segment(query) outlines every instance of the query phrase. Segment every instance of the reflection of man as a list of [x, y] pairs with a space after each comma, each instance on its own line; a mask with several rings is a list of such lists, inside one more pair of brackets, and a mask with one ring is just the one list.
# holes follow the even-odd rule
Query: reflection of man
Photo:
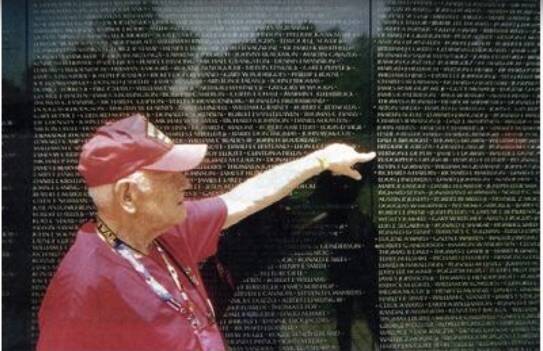
[[81, 226], [75, 242], [61, 263], [46, 293], [39, 315], [40, 329], [38, 350], [223, 350], [225, 346], [198, 270], [197, 264], [216, 252], [220, 230], [230, 226], [282, 198], [307, 179], [325, 170], [359, 179], [361, 174], [351, 168], [355, 163], [370, 161], [376, 154], [358, 153], [347, 145], [335, 144], [291, 162], [277, 166], [244, 182], [222, 196], [196, 201], [184, 201], [184, 193], [191, 185], [184, 172], [196, 167], [204, 158], [207, 145], [176, 145], [142, 116], [135, 115], [102, 127], [84, 146], [78, 168], [89, 187], [89, 193], [97, 208], [97, 219]]

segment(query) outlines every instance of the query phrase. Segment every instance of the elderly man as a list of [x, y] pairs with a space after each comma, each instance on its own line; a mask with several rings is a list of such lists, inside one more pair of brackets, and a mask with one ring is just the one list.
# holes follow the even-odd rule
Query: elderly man
[[291, 162], [277, 166], [244, 182], [222, 196], [196, 201], [185, 201], [184, 194], [191, 184], [185, 173], [199, 165], [206, 153], [206, 145], [176, 145], [142, 115], [135, 115], [100, 127], [94, 136], [83, 146], [78, 169], [84, 178], [97, 209], [96, 219], [81, 226], [73, 245], [63, 259], [46, 293], [39, 315], [40, 333], [37, 350], [225, 350], [225, 344], [214, 318], [214, 313], [198, 271], [198, 264], [216, 252], [220, 231], [282, 198], [307, 179], [325, 170], [360, 180], [360, 174], [351, 168], [355, 163], [369, 161], [375, 157], [374, 153], [358, 153], [348, 145], [334, 144]]

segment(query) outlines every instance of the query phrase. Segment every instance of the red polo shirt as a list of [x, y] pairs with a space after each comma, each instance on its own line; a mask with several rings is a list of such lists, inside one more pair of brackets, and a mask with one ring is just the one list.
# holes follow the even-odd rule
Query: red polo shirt
[[[225, 350], [223, 338], [216, 324], [208, 317], [207, 296], [198, 269], [198, 264], [216, 252], [220, 231], [225, 221], [227, 213], [226, 206], [219, 197], [202, 200], [186, 202], [187, 219], [161, 235], [158, 240], [165, 250], [171, 254], [170, 260], [177, 271], [179, 278], [195, 308], [195, 314], [202, 325], [197, 329], [193, 328], [186, 317], [173, 309], [156, 295], [129, 263], [98, 237], [94, 222], [88, 222], [80, 228], [74, 243], [60, 264], [48, 288], [39, 313], [40, 336], [38, 342], [38, 351], [118, 350], [189, 351], [196, 350]], [[155, 279], [179, 300], [179, 293], [160, 256], [155, 249], [147, 256], [143, 256], [140, 260]], [[192, 284], [181, 270], [180, 266], [189, 267], [194, 273], [198, 284]]]

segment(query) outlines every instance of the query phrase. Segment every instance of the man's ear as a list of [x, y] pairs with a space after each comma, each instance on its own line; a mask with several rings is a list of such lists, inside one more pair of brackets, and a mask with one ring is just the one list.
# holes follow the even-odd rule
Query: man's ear
[[136, 205], [134, 200], [138, 195], [134, 193], [137, 191], [137, 184], [133, 180], [129, 179], [122, 179], [115, 183], [114, 190], [114, 197], [117, 204], [125, 211], [130, 214], [136, 213]]

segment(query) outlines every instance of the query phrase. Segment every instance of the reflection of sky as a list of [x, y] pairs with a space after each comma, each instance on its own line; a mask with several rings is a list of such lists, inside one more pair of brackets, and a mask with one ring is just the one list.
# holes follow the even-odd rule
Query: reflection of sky
[[336, 1], [322, 0], [305, 0], [301, 1], [285, 0], [235, 0], [231, 1], [211, 0], [206, 1], [198, 0], [188, 0], [183, 2], [183, 6], [172, 6], [168, 3], [159, 7], [159, 13], [162, 18], [199, 33], [202, 51], [215, 50], [222, 51], [232, 44], [254, 38], [257, 29], [261, 28], [266, 24], [279, 24], [283, 23], [300, 24], [306, 22], [314, 23], [319, 30], [338, 28], [345, 33], [345, 39], [349, 40], [362, 34], [368, 34], [369, 28], [369, 0], [340, 0]]

